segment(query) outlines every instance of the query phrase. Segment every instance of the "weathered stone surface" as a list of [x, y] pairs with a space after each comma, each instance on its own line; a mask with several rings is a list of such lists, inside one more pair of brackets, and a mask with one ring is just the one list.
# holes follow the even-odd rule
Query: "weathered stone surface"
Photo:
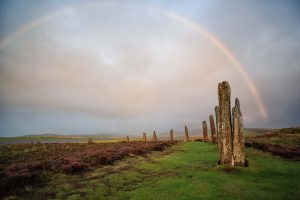
[[212, 114], [209, 116], [210, 126], [211, 134], [212, 142], [215, 143], [216, 143], [216, 129], [214, 120], [214, 116]]
[[126, 136], [126, 141], [129, 142], [129, 136]]
[[203, 141], [206, 142], [208, 141], [208, 132], [207, 125], [206, 121], [204, 121], [202, 122], [203, 130]]
[[156, 142], [157, 140], [156, 132], [154, 130], [153, 135], [153, 136], [152, 140]]
[[240, 103], [237, 97], [235, 100], [235, 106], [232, 110], [233, 120], [233, 165], [236, 166], [236, 165], [240, 166], [244, 166], [245, 162], [244, 146], [243, 129], [243, 123], [242, 114], [240, 108]]
[[143, 136], [143, 141], [147, 141], [146, 134], [144, 131]]
[[219, 109], [218, 126], [219, 135], [220, 149], [220, 158], [219, 163], [222, 164], [231, 164], [232, 162], [232, 137], [231, 116], [231, 103], [230, 99], [231, 95], [231, 90], [229, 85], [228, 82], [224, 81], [225, 82], [219, 83], [218, 88]]
[[187, 126], [185, 126], [185, 141], [189, 141], [189, 135]]
[[219, 114], [219, 106], [215, 106], [215, 110], [216, 124], [216, 138], [218, 145], [219, 143], [219, 129], [218, 131], [219, 125], [219, 118], [218, 120]]
[[170, 132], [170, 141], [173, 142], [174, 141], [173, 134], [173, 129], [171, 129]]

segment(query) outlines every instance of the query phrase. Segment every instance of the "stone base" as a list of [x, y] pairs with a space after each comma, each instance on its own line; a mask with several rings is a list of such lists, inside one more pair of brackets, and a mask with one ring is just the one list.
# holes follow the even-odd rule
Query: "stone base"
[[224, 165], [237, 166], [245, 167], [249, 167], [249, 161], [245, 159], [244, 164], [240, 164], [236, 163], [234, 165], [230, 164], [232, 165], [228, 164], [221, 164], [220, 160], [218, 160], [218, 165]]

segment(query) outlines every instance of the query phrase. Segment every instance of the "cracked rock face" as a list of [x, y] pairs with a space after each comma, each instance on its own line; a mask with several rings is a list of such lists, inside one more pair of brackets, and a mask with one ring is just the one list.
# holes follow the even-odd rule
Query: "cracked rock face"
[[220, 153], [220, 158], [219, 163], [222, 164], [231, 164], [232, 162], [232, 140], [231, 113], [231, 104], [230, 100], [231, 94], [231, 90], [229, 85], [228, 82], [224, 81], [225, 82], [219, 83], [218, 88], [219, 109], [218, 124], [218, 130]]
[[219, 146], [219, 129], [218, 131], [219, 125], [219, 118], [218, 120], [219, 116], [219, 106], [215, 106], [215, 110], [216, 122], [216, 139]]
[[173, 142], [174, 141], [173, 134], [173, 129], [171, 129], [170, 132], [170, 141]]
[[153, 135], [153, 141], [155, 141], [156, 143], [157, 139], [156, 132], [154, 130]]
[[214, 119], [214, 116], [212, 115], [209, 116], [210, 125], [211, 135], [212, 141], [213, 143], [217, 143], [216, 130]]
[[143, 141], [147, 141], [146, 134], [147, 133], [143, 133]]
[[245, 164], [244, 144], [243, 131], [243, 123], [242, 114], [240, 108], [240, 103], [237, 97], [235, 100], [235, 105], [233, 109], [232, 108], [233, 122], [233, 165], [244, 166]]
[[202, 122], [203, 130], [203, 141], [207, 142], [208, 140], [208, 132], [207, 125], [206, 121], [204, 121]]
[[189, 137], [188, 130], [187, 126], [185, 126], [185, 141], [189, 141]]

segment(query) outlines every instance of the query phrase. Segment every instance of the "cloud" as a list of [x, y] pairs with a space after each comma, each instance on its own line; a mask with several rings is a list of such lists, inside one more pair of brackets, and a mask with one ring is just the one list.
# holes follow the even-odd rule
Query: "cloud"
[[[238, 19], [235, 12], [229, 13], [228, 8], [221, 8], [215, 2], [208, 6], [211, 12], [205, 18], [209, 28], [216, 31], [216, 35], [223, 39], [239, 57], [256, 82], [272, 114], [270, 121], [261, 122], [256, 103], [243, 80], [227, 59], [208, 41], [201, 35], [164, 16], [145, 9], [139, 9], [132, 3], [127, 4], [119, 2], [108, 6], [98, 7], [85, 12], [75, 12], [44, 25], [25, 35], [13, 45], [0, 53], [0, 128], [0, 135], [21, 134], [32, 132], [55, 132], [84, 131], [127, 132], [138, 133], [142, 131], [180, 129], [186, 123], [192, 128], [201, 128], [201, 122], [211, 114], [217, 102], [217, 83], [228, 79], [232, 89], [232, 98], [239, 97], [247, 126], [257, 127], [276, 126], [281, 115], [286, 117], [280, 126], [289, 125], [291, 121], [296, 123], [297, 114], [290, 109], [298, 105], [299, 95], [296, 93], [299, 81], [299, 58], [293, 55], [299, 47], [287, 37], [274, 43], [288, 32], [278, 33], [276, 27], [254, 30], [244, 36], [239, 32], [224, 26], [220, 15], [227, 14], [223, 20], [232, 19], [239, 30], [246, 30], [244, 20]], [[252, 19], [248, 11], [245, 22], [252, 22], [259, 28], [267, 22], [261, 22], [259, 17]], [[200, 6], [193, 11], [195, 19], [202, 10]], [[279, 103], [285, 101], [286, 109], [280, 109]], [[147, 8], [148, 4], [140, 3], [139, 8], [143, 7]], [[248, 7], [239, 3], [241, 10]], [[290, 63], [288, 69], [281, 66]], [[180, 1], [176, 10], [180, 11]], [[288, 118], [291, 113], [294, 119]]]

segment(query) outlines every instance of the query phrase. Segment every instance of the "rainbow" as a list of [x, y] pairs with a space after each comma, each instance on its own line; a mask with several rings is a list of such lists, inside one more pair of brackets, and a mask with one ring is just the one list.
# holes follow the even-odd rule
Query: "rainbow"
[[238, 60], [232, 52], [216, 37], [212, 34], [210, 33], [198, 24], [188, 19], [174, 13], [167, 11], [162, 11], [164, 14], [182, 24], [196, 31], [202, 35], [206, 38], [225, 55], [241, 75], [243, 78], [255, 99], [261, 115], [264, 119], [268, 118], [267, 110], [256, 86], [253, 81], [248, 74], [245, 69]]
[[58, 12], [43, 16], [26, 24], [0, 41], [0, 50], [4, 49], [9, 46], [24, 35], [25, 34], [35, 29], [36, 28], [41, 26], [69, 12], [67, 11], [69, 10], [65, 10]]
[[[219, 51], [223, 53], [228, 60], [232, 63], [235, 68], [241, 75], [243, 79], [246, 83], [257, 104], [258, 108], [263, 119], [268, 119], [268, 114], [267, 109], [259, 92], [254, 82], [250, 77], [244, 67], [238, 60], [235, 56], [218, 38], [204, 28], [199, 24], [189, 19], [169, 11], [160, 9], [154, 9], [159, 11], [162, 14], [195, 31], [199, 33], [203, 36], [215, 46]], [[45, 24], [66, 14], [70, 12], [74, 12], [88, 8], [93, 8], [95, 5], [87, 5], [87, 6], [65, 9], [61, 11], [47, 15], [41, 17], [26, 24], [0, 41], [0, 51], [11, 45], [25, 34]]]

